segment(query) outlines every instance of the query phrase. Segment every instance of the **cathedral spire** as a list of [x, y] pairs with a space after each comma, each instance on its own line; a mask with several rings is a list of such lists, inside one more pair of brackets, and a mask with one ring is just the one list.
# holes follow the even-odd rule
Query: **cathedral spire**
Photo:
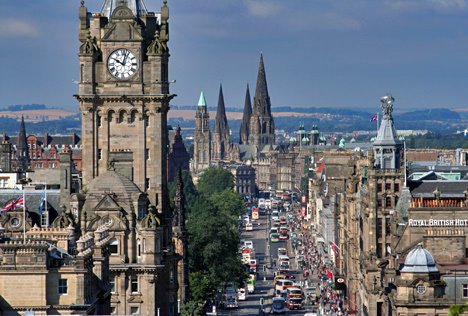
[[250, 95], [249, 86], [247, 83], [247, 88], [246, 92], [243, 116], [240, 129], [240, 144], [248, 144], [249, 140], [249, 130], [250, 120], [252, 113], [251, 99]]
[[18, 136], [17, 151], [18, 167], [23, 171], [27, 170], [30, 161], [28, 147], [26, 133], [24, 118], [23, 114], [21, 118], [20, 128]]
[[249, 139], [249, 143], [260, 148], [266, 145], [273, 145], [275, 142], [275, 129], [274, 120], [271, 113], [271, 104], [268, 92], [263, 55], [261, 53], [256, 85], [256, 89], [253, 104], [253, 111], [250, 122]]
[[257, 113], [262, 115], [266, 114], [271, 115], [271, 107], [270, 100], [268, 92], [266, 77], [265, 68], [263, 58], [263, 54], [261, 54], [260, 59], [257, 78], [255, 95], [254, 100], [254, 112], [257, 111]]
[[227, 150], [229, 143], [229, 128], [225, 108], [224, 98], [223, 94], [222, 85], [220, 86], [217, 111], [215, 119], [214, 134], [213, 154], [215, 159], [222, 160], [226, 158]]

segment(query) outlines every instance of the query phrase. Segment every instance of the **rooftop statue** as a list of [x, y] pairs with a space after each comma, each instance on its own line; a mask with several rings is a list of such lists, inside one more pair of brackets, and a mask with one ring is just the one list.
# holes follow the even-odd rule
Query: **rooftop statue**
[[387, 116], [391, 118], [393, 110], [393, 105], [394, 99], [390, 94], [386, 94], [388, 95], [383, 96], [380, 100], [382, 104], [381, 106], [384, 117]]

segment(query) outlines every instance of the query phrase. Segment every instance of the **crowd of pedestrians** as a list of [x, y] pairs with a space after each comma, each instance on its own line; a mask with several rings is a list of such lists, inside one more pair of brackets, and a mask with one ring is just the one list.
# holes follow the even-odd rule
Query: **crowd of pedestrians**
[[324, 251], [323, 243], [317, 242], [317, 237], [315, 232], [311, 230], [307, 223], [300, 213], [294, 212], [290, 220], [293, 231], [297, 237], [296, 241], [292, 243], [295, 253], [296, 260], [298, 267], [303, 273], [302, 283], [304, 288], [316, 287], [315, 294], [308, 296], [308, 302], [316, 306], [320, 311], [322, 315], [330, 315], [337, 316], [348, 315], [348, 313], [343, 296], [333, 289], [334, 282], [333, 275], [333, 263], [328, 258]]

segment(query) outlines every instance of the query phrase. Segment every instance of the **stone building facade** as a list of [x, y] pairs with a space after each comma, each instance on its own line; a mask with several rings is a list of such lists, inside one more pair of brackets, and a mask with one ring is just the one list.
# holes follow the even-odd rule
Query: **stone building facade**
[[109, 254], [108, 249], [110, 237], [107, 226], [101, 226], [92, 233], [84, 235], [77, 240], [73, 228], [47, 228], [43, 229], [35, 227], [29, 230], [25, 240], [16, 234], [6, 233], [4, 229], [0, 229], [0, 314], [5, 315], [16, 315], [30, 311], [40, 315], [53, 314], [111, 314], [110, 301], [109, 264]]

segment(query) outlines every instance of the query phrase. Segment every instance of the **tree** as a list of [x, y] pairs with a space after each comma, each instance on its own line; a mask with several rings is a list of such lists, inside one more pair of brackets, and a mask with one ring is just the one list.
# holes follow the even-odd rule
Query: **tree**
[[218, 209], [225, 211], [227, 215], [232, 216], [237, 219], [240, 215], [244, 213], [244, 203], [240, 194], [229, 189], [212, 194], [209, 199]]
[[228, 170], [214, 167], [210, 167], [202, 174], [198, 182], [197, 188], [199, 193], [204, 195], [209, 196], [217, 192], [221, 192], [227, 189], [234, 189], [234, 179], [232, 173]]

